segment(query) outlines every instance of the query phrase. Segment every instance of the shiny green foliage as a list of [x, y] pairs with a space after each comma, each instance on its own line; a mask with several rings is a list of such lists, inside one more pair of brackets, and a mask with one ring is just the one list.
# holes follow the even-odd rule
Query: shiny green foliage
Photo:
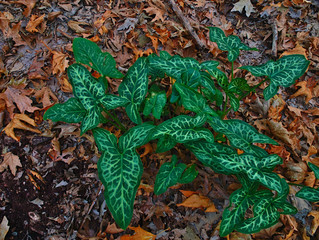
[[277, 93], [279, 86], [289, 87], [299, 78], [304, 74], [308, 67], [310, 62], [302, 55], [288, 55], [284, 56], [275, 62], [274, 61], [270, 61], [262, 65], [256, 66], [244, 66], [240, 68], [250, 71], [253, 75], [258, 77], [261, 76], [266, 76], [269, 78], [270, 82], [269, 86], [263, 90], [264, 96], [267, 101]]
[[182, 163], [177, 164], [178, 159], [176, 155], [173, 155], [171, 161], [166, 163], [162, 164], [156, 177], [154, 188], [154, 193], [157, 195], [164, 193], [168, 188], [178, 183], [188, 183], [193, 181], [196, 177], [198, 173], [195, 168], [195, 165], [191, 165], [191, 166], [187, 168], [186, 164]]
[[239, 49], [240, 50], [244, 50], [248, 51], [249, 50], [253, 50], [257, 51], [259, 50], [255, 48], [251, 48], [247, 46], [241, 42], [238, 36], [232, 35], [226, 37], [225, 33], [220, 28], [214, 27], [209, 27], [209, 33], [210, 41], [215, 42], [216, 42], [220, 50], [227, 51], [228, 53], [228, 60], [231, 62], [235, 61], [238, 57], [240, 53]]
[[[283, 163], [278, 155], [270, 155], [263, 149], [255, 145], [255, 143], [277, 144], [273, 139], [260, 133], [246, 122], [237, 119], [223, 120], [229, 111], [237, 111], [240, 106], [240, 101], [260, 85], [249, 86], [244, 78], [234, 76], [234, 62], [238, 57], [240, 50], [255, 50], [243, 44], [237, 36], [226, 36], [222, 30], [212, 26], [209, 31], [211, 41], [216, 42], [220, 49], [228, 52], [228, 59], [231, 63], [231, 72], [223, 72], [217, 61], [206, 61], [201, 63], [192, 58], [184, 58], [178, 55], [172, 56], [166, 51], [139, 58], [129, 69], [125, 76], [116, 69], [116, 62], [109, 53], [101, 51], [97, 44], [85, 39], [77, 38], [73, 40], [73, 49], [76, 62], [68, 68], [67, 73], [73, 88], [74, 97], [63, 103], [59, 103], [48, 109], [44, 115], [44, 119], [74, 123], [81, 123], [81, 133], [92, 130], [95, 141], [101, 154], [98, 164], [98, 174], [105, 188], [104, 194], [107, 205], [117, 224], [125, 230], [132, 219], [134, 199], [142, 177], [143, 165], [136, 149], [150, 142], [157, 143], [156, 151], [161, 153], [172, 150], [178, 143], [183, 145], [194, 154], [198, 160], [218, 173], [236, 176], [242, 187], [232, 193], [229, 200], [230, 204], [224, 211], [220, 229], [221, 236], [225, 236], [236, 230], [245, 233], [254, 233], [271, 226], [278, 221], [280, 214], [295, 214], [296, 210], [287, 200], [289, 188], [286, 182], [273, 171], [276, 166]], [[306, 71], [309, 63], [302, 55], [292, 55], [258, 66], [245, 66], [240, 68], [250, 71], [256, 77], [267, 76], [270, 82], [264, 93], [265, 98], [269, 99], [276, 94], [279, 86], [289, 86]], [[195, 165], [187, 166], [173, 154], [172, 160], [163, 164], [160, 168], [155, 180], [154, 194], [162, 194], [170, 187], [178, 183], [183, 184], [189, 183], [195, 179], [198, 173]], [[319, 201], [319, 189], [304, 187], [296, 196], [313, 201]], [[108, 78], [124, 78], [118, 89], [118, 95], [108, 93]], [[115, 135], [104, 129], [102, 124], [111, 124], [121, 130], [121, 136], [118, 140]], [[120, 111], [119, 107], [125, 108], [126, 114], [132, 122], [123, 126], [122, 122], [127, 122], [127, 118], [121, 116], [121, 120], [114, 115]], [[310, 163], [309, 166], [319, 178], [319, 168]], [[91, 75], [94, 69], [102, 76], [97, 79]], [[167, 104], [167, 94], [169, 90], [172, 106]], [[166, 85], [168, 78], [172, 85], [172, 90]], [[243, 150], [244, 154], [238, 154], [237, 149]], [[155, 122], [142, 122], [150, 119]]]

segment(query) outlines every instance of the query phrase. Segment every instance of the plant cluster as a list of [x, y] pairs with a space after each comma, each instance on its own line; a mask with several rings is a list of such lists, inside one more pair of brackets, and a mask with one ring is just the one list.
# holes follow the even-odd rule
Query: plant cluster
[[[133, 204], [143, 171], [143, 166], [136, 149], [151, 141], [157, 141], [157, 152], [167, 152], [178, 143], [182, 144], [194, 154], [198, 160], [218, 173], [229, 175], [235, 175], [242, 187], [231, 194], [229, 206], [224, 210], [219, 234], [224, 237], [234, 230], [244, 233], [254, 233], [274, 225], [282, 214], [295, 214], [298, 210], [287, 201], [289, 185], [273, 171], [276, 166], [283, 163], [278, 155], [268, 153], [253, 143], [260, 143], [278, 145], [276, 141], [260, 133], [246, 122], [239, 120], [223, 120], [230, 110], [237, 111], [241, 100], [266, 81], [270, 84], [262, 91], [267, 101], [277, 93], [279, 86], [289, 87], [308, 70], [309, 61], [303, 55], [289, 55], [259, 66], [243, 66], [239, 69], [250, 71], [255, 76], [263, 76], [267, 78], [255, 86], [249, 86], [244, 78], [234, 78], [234, 62], [238, 57], [241, 50], [255, 50], [243, 44], [237, 36], [232, 35], [227, 37], [221, 29], [214, 27], [209, 27], [210, 41], [216, 42], [220, 49], [227, 52], [227, 57], [232, 66], [229, 76], [218, 68], [219, 63], [215, 61], [207, 61], [200, 63], [192, 58], [184, 58], [177, 55], [173, 56], [163, 50], [159, 55], [154, 54], [139, 58], [129, 69], [125, 76], [117, 70], [115, 61], [109, 53], [101, 51], [96, 44], [86, 39], [76, 38], [73, 42], [73, 49], [76, 62], [67, 69], [68, 76], [73, 88], [74, 97], [64, 103], [55, 105], [46, 111], [44, 119], [74, 123], [81, 122], [81, 133], [92, 130], [95, 141], [101, 154], [98, 164], [98, 174], [105, 188], [104, 194], [107, 205], [118, 225], [125, 230], [130, 223], [133, 212]], [[161, 194], [176, 183], [189, 183], [197, 176], [196, 165], [177, 164], [178, 159], [174, 155], [171, 162], [164, 163], [160, 168], [155, 180], [154, 193]], [[190, 113], [173, 117], [155, 125], [150, 119], [161, 119], [162, 114], [166, 111], [169, 103], [184, 107]], [[129, 119], [137, 125], [127, 130], [111, 110], [124, 107]], [[118, 89], [118, 95], [108, 94], [108, 78], [124, 78]], [[119, 139], [99, 124], [110, 122], [115, 126], [122, 130], [123, 134]], [[159, 81], [169, 76], [173, 81], [171, 94], [168, 102], [165, 90]], [[98, 72], [101, 76], [95, 79], [85, 65]], [[307, 198], [310, 190], [306, 187], [298, 196]], [[252, 209], [252, 214], [246, 214], [248, 209]], [[244, 154], [238, 154], [238, 149], [242, 150]]]

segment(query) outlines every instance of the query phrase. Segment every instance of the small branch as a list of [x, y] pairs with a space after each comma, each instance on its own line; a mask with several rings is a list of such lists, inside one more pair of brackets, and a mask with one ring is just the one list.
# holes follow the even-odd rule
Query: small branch
[[273, 19], [271, 22], [272, 30], [272, 34], [273, 38], [272, 43], [272, 55], [275, 57], [277, 57], [277, 48], [278, 32], [277, 23], [276, 19]]
[[169, 0], [169, 1], [171, 5], [173, 10], [181, 20], [184, 26], [188, 31], [194, 39], [196, 42], [196, 44], [201, 48], [199, 49], [203, 49], [205, 46], [201, 40], [199, 38], [197, 34], [186, 17], [183, 14], [181, 10], [175, 2], [174, 0]]

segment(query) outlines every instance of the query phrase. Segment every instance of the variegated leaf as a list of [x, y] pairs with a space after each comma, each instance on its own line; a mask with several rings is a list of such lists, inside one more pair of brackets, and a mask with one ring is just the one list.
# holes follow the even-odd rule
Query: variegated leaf
[[259, 50], [255, 48], [251, 48], [242, 43], [238, 36], [232, 35], [226, 37], [225, 33], [220, 28], [214, 27], [209, 27], [209, 33], [210, 41], [215, 42], [216, 42], [220, 50], [224, 51], [228, 51], [228, 59], [230, 62], [234, 62], [237, 58], [238, 57], [240, 52], [239, 50]]
[[215, 61], [207, 61], [202, 63], [201, 62], [200, 66], [202, 70], [207, 70], [210, 75], [216, 79], [218, 84], [225, 90], [229, 83], [226, 74], [216, 67], [219, 65], [219, 62]]
[[149, 92], [147, 97], [145, 100], [145, 104], [143, 112], [144, 116], [148, 116], [151, 112], [156, 119], [160, 119], [163, 109], [166, 103], [167, 99], [165, 91], [160, 90], [157, 85], [152, 85], [152, 86], [149, 90]]
[[208, 106], [206, 99], [199, 93], [190, 88], [183, 84], [177, 83], [174, 84], [174, 85], [176, 89], [179, 93], [181, 97], [183, 106], [188, 110], [195, 112], [199, 114], [208, 114], [212, 116], [218, 117], [218, 114]]
[[131, 120], [136, 124], [140, 124], [142, 120], [139, 113], [139, 108], [145, 97], [148, 89], [148, 69], [146, 63], [146, 58], [141, 57], [131, 66], [127, 74], [124, 78], [123, 81], [120, 85], [118, 90], [120, 97], [127, 99], [129, 103], [126, 107], [126, 111]]
[[239, 68], [244, 69], [250, 71], [253, 75], [258, 77], [261, 76], [266, 76], [269, 78], [270, 82], [269, 86], [264, 89], [264, 96], [267, 101], [277, 93], [279, 86], [289, 87], [299, 78], [304, 74], [308, 67], [310, 62], [302, 55], [295, 55], [290, 55], [284, 56], [275, 62], [274, 61], [270, 61], [264, 64], [257, 66], [243, 66]]
[[179, 180], [182, 175], [183, 171], [186, 169], [186, 165], [182, 163], [178, 164], [177, 163], [177, 159], [176, 155], [172, 155], [172, 160], [161, 165], [161, 166], [158, 173], [157, 172], [154, 188], [154, 192], [157, 196], [163, 193], [170, 187], [178, 183]]
[[60, 121], [66, 122], [69, 123], [77, 123], [83, 121], [83, 119], [87, 113], [87, 111], [82, 105], [80, 101], [76, 98], [69, 98], [65, 103], [57, 104], [56, 104], [48, 109], [45, 113], [43, 117], [44, 120], [50, 119], [55, 122]]
[[100, 73], [103, 77], [108, 76], [112, 78], [122, 78], [123, 74], [116, 69], [116, 63], [113, 57], [109, 53], [101, 51], [97, 44], [89, 40], [81, 38], [75, 38], [73, 41], [73, 50], [75, 59], [78, 63], [82, 63], [92, 68]]
[[177, 181], [182, 184], [186, 184], [191, 182], [197, 177], [198, 173], [198, 172], [195, 167], [197, 167], [194, 164], [190, 166], [186, 168], [186, 169], [183, 173], [179, 180]]
[[319, 202], [319, 189], [317, 189], [309, 187], [303, 187], [298, 193], [297, 191], [296, 197], [302, 198], [312, 202]]
[[308, 162], [308, 164], [311, 170], [314, 172], [316, 179], [319, 179], [319, 167], [314, 164], [310, 162]]
[[216, 132], [224, 133], [230, 141], [231, 145], [235, 147], [243, 150], [248, 153], [255, 154], [262, 157], [265, 151], [260, 150], [256, 150], [257, 146], [252, 145], [252, 143], [267, 143], [275, 145], [279, 144], [269, 137], [259, 133], [257, 130], [245, 122], [240, 120], [235, 119], [231, 120], [221, 120], [218, 118], [212, 117], [208, 117], [208, 121]]
[[93, 129], [98, 126], [99, 123], [103, 121], [103, 116], [101, 113], [102, 109], [98, 106], [93, 106], [93, 107], [87, 110], [87, 113], [84, 118], [81, 124], [81, 134], [82, 134], [89, 130]]

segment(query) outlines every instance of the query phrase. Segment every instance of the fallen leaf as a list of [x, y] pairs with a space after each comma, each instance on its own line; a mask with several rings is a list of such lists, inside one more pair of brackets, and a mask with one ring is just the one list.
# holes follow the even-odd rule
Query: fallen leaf
[[218, 212], [218, 211], [215, 206], [213, 202], [205, 211], [206, 212]]
[[268, 153], [272, 154], [276, 154], [283, 159], [284, 164], [285, 163], [289, 162], [290, 158], [290, 153], [286, 150], [287, 149], [283, 146], [270, 145], [270, 149], [266, 151], [268, 151]]
[[21, 22], [14, 24], [13, 22], [11, 25], [11, 20], [12, 22], [14, 18], [11, 13], [7, 12], [0, 12], [0, 28], [4, 35], [6, 39], [11, 38], [14, 40], [16, 46], [25, 45], [26, 45], [26, 42], [22, 40], [22, 39], [19, 33], [21, 25]]
[[18, 89], [10, 87], [8, 87], [6, 91], [3, 93], [6, 95], [6, 99], [4, 99], [6, 102], [7, 109], [10, 115], [10, 118], [12, 118], [14, 113], [13, 112], [15, 108], [14, 102], [15, 103], [22, 114], [26, 111], [32, 113], [37, 110], [39, 110], [39, 108], [31, 106], [32, 102], [32, 100], [26, 96], [29, 95], [34, 91], [32, 90], [28, 90]]
[[[140, 152], [142, 152], [140, 155], [141, 158], [147, 155], [148, 154], [153, 152], [153, 149], [151, 144], [149, 143], [146, 144], [142, 146], [137, 150]], [[140, 151], [141, 150], [143, 151]]]
[[278, 121], [280, 120], [282, 116], [281, 112], [284, 110], [286, 102], [285, 104], [285, 102], [280, 95], [275, 95], [271, 102], [270, 106], [268, 110], [268, 117], [276, 121]]
[[38, 61], [38, 57], [36, 56], [33, 61], [29, 68], [28, 73], [28, 79], [35, 80], [48, 80], [48, 73], [47, 73], [43, 70], [45, 63], [45, 61], [43, 60]]
[[9, 167], [11, 172], [14, 176], [16, 175], [17, 167], [22, 167], [22, 165], [18, 156], [15, 155], [10, 152], [8, 152], [4, 154], [4, 159], [2, 163], [0, 165], [0, 172], [2, 172]]
[[158, 45], [158, 38], [149, 34], [148, 32], [146, 35], [146, 37], [147, 37], [151, 39], [153, 47], [154, 47], [156, 53], [157, 53]]
[[7, 216], [4, 216], [0, 225], [0, 240], [4, 240], [6, 235], [9, 230], [10, 226], [9, 228], [8, 222], [9, 223], [7, 218], [5, 217]]
[[150, 4], [150, 6], [146, 8], [145, 8], [142, 10], [146, 12], [150, 15], [155, 15], [155, 16], [152, 20], [151, 22], [155, 22], [159, 20], [162, 22], [166, 21], [165, 20], [164, 15], [166, 11], [152, 4]]
[[314, 211], [312, 211], [307, 215], [310, 216], [314, 217], [311, 224], [310, 232], [311, 236], [313, 236], [317, 230], [319, 226], [319, 211], [312, 210]]
[[189, 197], [194, 194], [198, 194], [198, 192], [185, 190], [179, 190], [184, 196]]
[[48, 13], [48, 20], [51, 21], [53, 20], [60, 15], [61, 15], [62, 12], [60, 11], [55, 11], [57, 12], [52, 12]]
[[62, 77], [57, 77], [58, 81], [60, 85], [60, 87], [63, 92], [72, 93], [73, 91], [73, 90], [72, 86], [68, 80], [65, 76], [60, 76]]
[[105, 233], [115, 234], [120, 233], [124, 231], [123, 229], [117, 227], [116, 224], [117, 223], [111, 223], [113, 224], [108, 224], [107, 229], [106, 227]]
[[211, 206], [212, 205], [212, 201], [208, 198], [207, 197], [196, 194], [193, 194], [184, 201], [182, 203], [178, 204], [177, 205], [177, 206], [181, 206], [193, 208], [207, 208]]
[[250, 0], [240, 0], [239, 2], [235, 3], [233, 9], [231, 10], [232, 12], [235, 11], [239, 11], [241, 14], [242, 12], [245, 7], [246, 16], [249, 17], [252, 12], [255, 12], [254, 8]]
[[41, 131], [37, 129], [31, 127], [28, 125], [35, 127], [36, 125], [35, 121], [24, 114], [15, 114], [13, 117], [13, 118], [9, 124], [1, 131], [3, 131], [10, 137], [17, 141], [20, 141], [20, 137], [17, 137], [15, 134], [14, 129], [20, 129], [37, 133], [41, 133]]
[[[50, 88], [46, 87], [42, 87], [42, 89], [35, 92], [34, 97], [36, 98], [37, 102], [42, 103], [43, 107], [43, 109], [50, 106], [55, 103], [58, 102], [58, 99], [51, 90]], [[52, 98], [53, 104], [51, 101]]]
[[286, 165], [286, 168], [284, 174], [289, 180], [296, 184], [299, 184], [303, 182], [305, 178], [308, 171], [308, 168], [306, 163], [304, 162], [296, 163], [292, 162], [288, 162]]
[[86, 29], [81, 26], [90, 26], [90, 24], [82, 21], [82, 22], [70, 20], [68, 23], [68, 25], [71, 29], [77, 33], [90, 33], [91, 31], [90, 29]]
[[157, 236], [149, 232], [145, 231], [145, 230], [138, 226], [139, 227], [128, 227], [132, 230], [136, 232], [135, 233], [133, 236], [129, 235], [124, 235], [119, 238], [122, 240], [155, 240], [156, 237]]
[[282, 57], [287, 55], [298, 54], [305, 56], [307, 59], [308, 57], [307, 52], [305, 48], [304, 48], [298, 43], [297, 43], [295, 48], [294, 48], [290, 50], [286, 51], [279, 56]]
[[60, 76], [65, 72], [65, 70], [69, 65], [69, 60], [67, 60], [68, 55], [61, 52], [55, 51], [50, 52], [53, 54], [52, 59], [52, 73], [57, 75]]
[[300, 96], [306, 96], [305, 102], [308, 104], [308, 103], [313, 97], [313, 93], [312, 95], [311, 87], [310, 89], [308, 85], [307, 87], [307, 81], [301, 81], [303, 82], [299, 82], [294, 86], [300, 87], [297, 92], [293, 94], [289, 97], [290, 99], [293, 98]]
[[102, 16], [94, 22], [94, 26], [98, 29], [102, 27], [102, 26], [106, 20], [114, 17], [117, 17], [116, 13], [115, 15], [111, 10], [106, 10]]
[[26, 27], [26, 30], [31, 33], [35, 33], [40, 31], [42, 34], [43, 30], [44, 29], [38, 30], [37, 27], [44, 22], [44, 17], [45, 15], [44, 14], [40, 16], [40, 17], [36, 15], [32, 15]]
[[31, 14], [31, 12], [35, 5], [37, 1], [38, 0], [19, 0], [17, 1], [11, 1], [11, 3], [15, 3], [22, 4], [27, 7], [25, 9], [23, 12], [23, 14], [26, 18], [27, 17]]

